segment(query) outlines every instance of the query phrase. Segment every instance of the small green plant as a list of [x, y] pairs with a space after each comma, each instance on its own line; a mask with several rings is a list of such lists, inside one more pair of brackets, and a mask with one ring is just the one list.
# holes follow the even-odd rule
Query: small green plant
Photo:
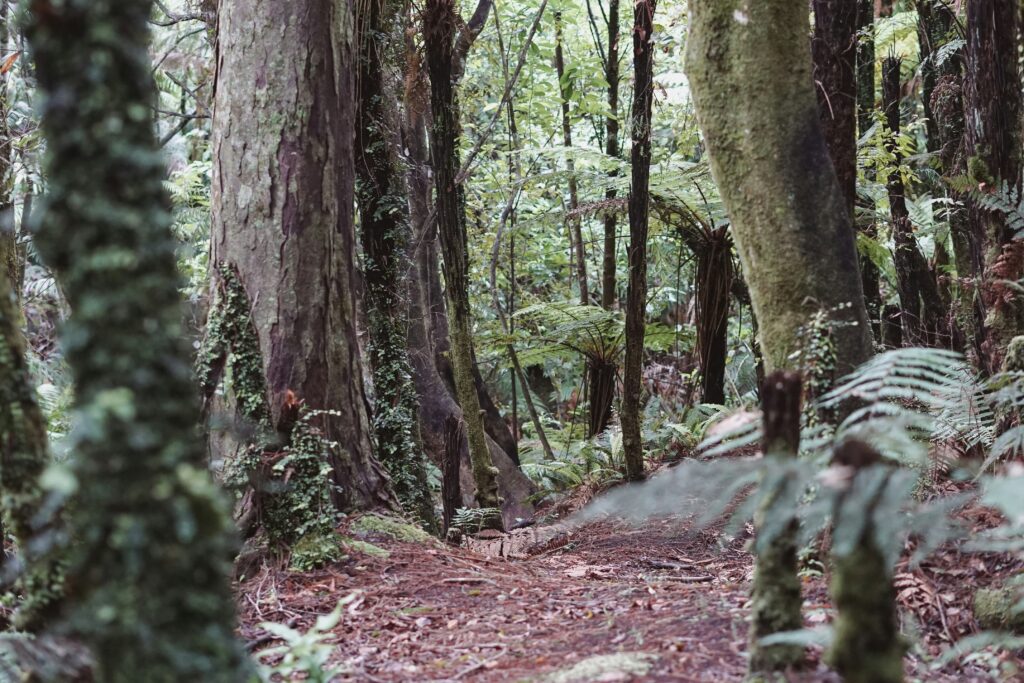
[[[335, 648], [330, 641], [334, 636], [333, 631], [341, 621], [346, 607], [359, 597], [360, 591], [354, 591], [340, 600], [334, 610], [329, 614], [318, 617], [314, 626], [304, 633], [281, 623], [265, 622], [260, 625], [266, 632], [281, 640], [282, 644], [259, 651], [254, 657], [261, 663], [261, 676], [264, 681], [292, 681], [301, 675], [310, 683], [330, 683], [334, 678], [349, 673], [344, 667], [328, 665]], [[271, 665], [263, 664], [266, 660], [278, 659], [278, 663]]]

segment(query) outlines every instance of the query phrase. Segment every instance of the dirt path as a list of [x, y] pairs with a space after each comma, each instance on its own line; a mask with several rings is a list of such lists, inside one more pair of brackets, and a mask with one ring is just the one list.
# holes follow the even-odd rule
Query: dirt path
[[[655, 522], [638, 529], [604, 522], [576, 531], [565, 545], [525, 559], [489, 558], [467, 550], [369, 538], [388, 550], [388, 557], [355, 556], [352, 562], [305, 575], [267, 568], [241, 586], [242, 636], [265, 647], [267, 638], [258, 624], [266, 620], [287, 623], [301, 630], [309, 627], [318, 615], [329, 613], [341, 597], [358, 592], [331, 640], [337, 647], [335, 659], [349, 670], [352, 681], [548, 681], [555, 683], [602, 681], [739, 681], [743, 679], [747, 608], [751, 563], [741, 538], [724, 542], [717, 533], [680, 530], [677, 523]], [[824, 583], [813, 578], [805, 584], [806, 610], [810, 626], [830, 618]], [[933, 681], [995, 680], [963, 671], [952, 676], [928, 673], [917, 659], [907, 662], [914, 679]], [[811, 671], [791, 680], [821, 681], [838, 680], [815, 661]]]

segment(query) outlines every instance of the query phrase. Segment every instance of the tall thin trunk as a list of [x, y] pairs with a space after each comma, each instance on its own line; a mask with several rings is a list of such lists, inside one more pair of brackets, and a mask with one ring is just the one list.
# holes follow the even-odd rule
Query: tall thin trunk
[[708, 231], [707, 238], [695, 253], [697, 261], [696, 278], [696, 307], [697, 347], [701, 376], [701, 400], [706, 403], [725, 404], [725, 379], [727, 356], [728, 324], [731, 292], [735, 277], [732, 253], [732, 240], [728, 232], [728, 226]]
[[555, 63], [561, 101], [561, 121], [564, 146], [570, 151], [566, 157], [569, 195], [569, 216], [566, 222], [570, 236], [578, 283], [581, 303], [585, 305], [590, 303], [586, 262], [586, 252], [581, 229], [581, 219], [576, 213], [579, 206], [579, 193], [574, 161], [571, 151], [573, 145], [570, 104], [566, 80], [563, 44], [562, 18], [560, 12], [555, 12], [556, 47], [555, 52]]
[[[983, 192], [1001, 192], [1003, 186], [1020, 189], [1021, 157], [1021, 84], [1018, 66], [1018, 2], [971, 0], [967, 5], [966, 70], [964, 93], [966, 115], [967, 169], [970, 178]], [[977, 202], [971, 202], [969, 212], [976, 270], [981, 282], [979, 302], [984, 338], [980, 349], [983, 370], [990, 373], [998, 372], [1009, 341], [1024, 330], [1024, 302], [1014, 290], [1002, 283], [1019, 281], [1024, 274], [1024, 242], [1015, 239], [1004, 215], [985, 211]]]
[[187, 680], [232, 683], [247, 679], [248, 667], [234, 636], [234, 602], [227, 582], [233, 545], [231, 518], [209, 475], [204, 450], [197, 436], [199, 413], [182, 316], [183, 310], [162, 157], [154, 135], [150, 108], [155, 96], [148, 49], [151, 0], [91, 0], [87, 2], [37, 3], [27, 27], [44, 101], [42, 130], [47, 142], [48, 203], [35, 240], [42, 258], [61, 275], [72, 312], [62, 336], [76, 391], [75, 411], [84, 418], [75, 430], [75, 494], [68, 573], [69, 597], [66, 628], [86, 641], [96, 662], [95, 680], [171, 683]]
[[[874, 124], [875, 100], [875, 10], [872, 0], [857, 0], [857, 25], [858, 39], [856, 57], [857, 101], [857, 136], [863, 138]], [[879, 268], [865, 255], [860, 261], [862, 285], [865, 297], [865, 306], [875, 339], [880, 339], [882, 310]], [[856, 229], [870, 239], [878, 237], [874, 218], [875, 210], [874, 201], [865, 199], [859, 203], [863, 216], [856, 224]], [[869, 178], [873, 178], [873, 171], [869, 170]]]
[[373, 375], [375, 396], [373, 419], [376, 453], [390, 475], [396, 495], [406, 511], [416, 516], [429, 530], [437, 528], [421, 443], [415, 392], [407, 349], [408, 277], [403, 273], [410, 232], [408, 194], [403, 167], [397, 153], [398, 105], [395, 84], [388, 82], [384, 67], [388, 59], [388, 46], [396, 37], [396, 4], [387, 0], [370, 0], [358, 5], [359, 68], [356, 89], [358, 102], [355, 169], [359, 180], [357, 196], [360, 214], [360, 234], [363, 250], [365, 301], [370, 336], [369, 355]]
[[[0, 86], [0, 136], [4, 140], [0, 152], [0, 274], [6, 275], [14, 295], [19, 302], [21, 297], [20, 287], [22, 280], [22, 259], [18, 249], [13, 196], [14, 192], [15, 178], [13, 168], [13, 156], [14, 150], [13, 137], [9, 128], [9, 115], [10, 109], [8, 84], [10, 79], [5, 76]], [[9, 28], [10, 20], [8, 3], [0, 1], [0, 53], [7, 57], [6, 49], [10, 42]]]
[[[605, 145], [605, 154], [610, 157], [619, 157], [619, 90], [620, 80], [619, 57], [619, 21], [620, 5], [619, 0], [609, 0], [607, 14], [608, 39], [605, 69], [605, 76], [608, 84], [607, 101], [609, 112], [605, 121], [606, 134]], [[602, 275], [602, 295], [601, 304], [606, 309], [611, 309], [616, 300], [616, 272], [617, 216], [614, 211], [608, 211], [604, 217], [604, 229]], [[617, 194], [615, 189], [609, 188], [606, 192], [606, 200], [614, 200]], [[613, 178], [618, 174], [614, 171], [610, 174]]]
[[837, 372], [844, 374], [871, 356], [872, 349], [851, 220], [824, 141], [813, 84], [806, 23], [806, 5], [788, 0], [692, 0], [690, 7], [691, 28], [688, 43], [688, 73], [712, 168], [728, 212], [759, 326], [759, 337], [769, 372], [791, 364], [791, 354], [801, 349], [803, 329], [817, 311], [823, 310], [838, 323], [834, 328]]
[[887, 187], [893, 226], [894, 260], [903, 320], [904, 338], [912, 344], [933, 346], [949, 342], [948, 330], [943, 331], [944, 308], [934, 275], [920, 250], [914, 234], [906, 201], [902, 167], [902, 158], [894, 139], [901, 131], [900, 90], [901, 60], [890, 56], [883, 63], [883, 104], [888, 133], [892, 136], [886, 143], [887, 150], [895, 160], [887, 180]]
[[653, 19], [657, 0], [638, 0], [634, 6], [634, 31], [633, 35], [635, 80], [633, 101], [631, 166], [632, 174], [629, 201], [630, 234], [629, 255], [629, 281], [627, 298], [625, 331], [626, 343], [621, 414], [624, 454], [627, 480], [634, 481], [644, 478], [643, 444], [641, 430], [641, 397], [647, 294], [647, 243], [649, 223], [649, 190], [651, 155], [651, 131], [653, 100], [653, 79], [654, 57]]
[[428, 0], [424, 14], [424, 31], [431, 86], [431, 107], [433, 118], [431, 146], [434, 165], [435, 195], [449, 318], [451, 345], [451, 360], [456, 391], [465, 422], [478, 504], [483, 508], [495, 508], [500, 506], [495, 468], [488, 452], [480, 402], [474, 382], [472, 329], [469, 299], [469, 267], [464, 188], [456, 179], [460, 166], [459, 142], [461, 131], [457, 90], [453, 81], [458, 69], [459, 54], [456, 48], [456, 29], [458, 20], [452, 0]]
[[[351, 0], [294, 0], [220, 0], [218, 70], [212, 145], [216, 159], [213, 182], [212, 262], [216, 265], [218, 287], [226, 287], [225, 274], [238, 274], [233, 297], [241, 300], [239, 313], [255, 331], [254, 343], [231, 354], [235, 361], [256, 361], [255, 385], [232, 382], [231, 388], [240, 405], [266, 403], [270, 429], [286, 444], [290, 439], [298, 405], [317, 411], [310, 423], [334, 446], [321, 456], [329, 462], [333, 481], [323, 481], [340, 508], [396, 507], [396, 502], [382, 466], [374, 457], [367, 399], [363, 386], [363, 366], [356, 340], [356, 281], [354, 215], [355, 49]], [[219, 341], [206, 334], [211, 359]]]

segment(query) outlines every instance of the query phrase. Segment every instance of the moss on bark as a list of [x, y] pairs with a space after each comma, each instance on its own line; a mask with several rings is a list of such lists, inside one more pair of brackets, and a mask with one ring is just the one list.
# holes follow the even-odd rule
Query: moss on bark
[[248, 668], [234, 637], [233, 602], [227, 579], [234, 545], [228, 511], [206, 468], [205, 453], [196, 431], [199, 413], [182, 320], [182, 308], [163, 160], [154, 137], [151, 108], [155, 95], [147, 44], [152, 2], [145, 0], [32, 0], [27, 28], [44, 97], [42, 127], [47, 143], [46, 172], [50, 189], [36, 241], [40, 254], [61, 276], [72, 312], [61, 337], [76, 388], [73, 472], [78, 482], [71, 528], [66, 626], [89, 644], [97, 661], [97, 681], [175, 683], [184, 680], [236, 683], [247, 678]]
[[798, 332], [814, 312], [824, 309], [834, 320], [839, 373], [846, 372], [870, 357], [872, 349], [851, 220], [824, 142], [812, 80], [806, 4], [787, 0], [694, 0], [691, 5], [691, 28], [688, 43], [687, 70], [716, 181], [733, 222], [733, 230], [760, 329], [760, 340], [768, 370], [788, 367], [790, 354], [797, 349]]

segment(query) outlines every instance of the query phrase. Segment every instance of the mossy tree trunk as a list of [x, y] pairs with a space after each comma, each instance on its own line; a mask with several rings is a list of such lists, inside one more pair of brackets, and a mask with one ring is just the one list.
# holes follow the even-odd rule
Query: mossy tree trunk
[[461, 129], [456, 78], [462, 67], [457, 43], [462, 44], [461, 35], [457, 36], [458, 17], [452, 0], [428, 0], [424, 13], [424, 27], [433, 119], [431, 146], [434, 165], [435, 197], [449, 319], [451, 346], [450, 354], [456, 392], [467, 428], [467, 435], [478, 504], [483, 508], [498, 508], [501, 502], [498, 493], [496, 470], [488, 452], [482, 412], [473, 377], [472, 321], [469, 300], [469, 267], [464, 188], [457, 180], [460, 164], [459, 144]]
[[629, 272], [625, 328], [625, 348], [621, 418], [626, 480], [633, 481], [644, 479], [641, 396], [647, 297], [647, 245], [649, 222], [649, 184], [650, 180], [654, 53], [653, 20], [656, 4], [655, 0], [638, 0], [634, 5], [633, 43], [635, 72], [632, 119], [631, 183], [629, 201], [630, 237], [628, 258]]
[[[800, 665], [804, 659], [802, 647], [787, 645], [762, 646], [761, 639], [774, 634], [802, 628], [800, 580], [797, 574], [797, 556], [796, 537], [798, 526], [794, 511], [774, 509], [792, 502], [778, 499], [779, 491], [768, 491], [755, 518], [755, 528], [762, 529], [766, 516], [793, 515], [788, 524], [782, 525], [776, 537], [768, 539], [759, 538], [751, 598], [752, 619], [750, 633], [750, 650], [749, 671], [752, 679]], [[801, 416], [802, 382], [800, 374], [778, 371], [767, 376], [761, 390], [764, 431], [762, 450], [765, 457], [782, 461], [796, 457], [799, 449]]]
[[856, 506], [843, 505], [844, 492], [840, 496], [834, 521], [835, 528], [848, 525], [858, 529], [860, 533], [844, 548], [834, 548], [834, 572], [831, 588], [832, 597], [838, 613], [835, 624], [835, 635], [827, 658], [848, 683], [900, 683], [903, 679], [903, 656], [905, 648], [900, 635], [896, 607], [896, 592], [892, 579], [892, 568], [877, 540], [877, 526], [886, 522], [878, 518], [876, 507], [885, 495], [891, 473], [882, 472], [883, 476], [870, 479], [881, 467], [881, 456], [868, 445], [854, 440], [848, 440], [838, 447], [833, 457], [833, 466], [850, 468], [854, 475], [848, 486], [875, 486], [865, 504], [859, 501]]
[[398, 3], [393, 0], [370, 0], [358, 5], [359, 68], [356, 89], [358, 101], [356, 148], [357, 196], [360, 213], [360, 234], [363, 250], [365, 297], [370, 338], [369, 356], [373, 374], [375, 397], [373, 415], [376, 454], [389, 473], [396, 494], [406, 512], [416, 516], [429, 530], [437, 529], [420, 437], [416, 396], [407, 349], [408, 325], [408, 271], [405, 267], [410, 232], [408, 194], [404, 168], [398, 156], [399, 130], [397, 84], [387, 76], [385, 68], [397, 51], [388, 49], [399, 40]]
[[[1018, 59], [1018, 37], [1019, 9], [1017, 2], [972, 0], [967, 5], [964, 102], [965, 107], [967, 170], [973, 184], [983, 192], [1000, 192], [1004, 186], [1019, 189], [1021, 185], [1021, 124], [1022, 95]], [[977, 202], [970, 202], [969, 213], [976, 271], [981, 283], [979, 302], [982, 322], [981, 368], [988, 373], [998, 372], [1009, 341], [1024, 330], [1024, 300], [1004, 282], [1017, 282], [1024, 274], [1024, 242], [1016, 240], [1003, 213], [985, 211]]]
[[823, 137], [812, 79], [805, 4], [788, 0], [764, 0], [754, 3], [737, 0], [695, 0], [691, 3], [688, 72], [699, 120], [709, 152], [713, 173], [732, 221], [734, 235], [760, 328], [759, 338], [768, 370], [787, 367], [792, 353], [799, 350], [800, 332], [816, 311], [824, 310], [832, 321], [839, 374], [845, 373], [869, 357], [872, 350], [852, 223]]
[[46, 174], [50, 190], [35, 242], [42, 258], [61, 275], [72, 313], [62, 334], [64, 349], [76, 389], [73, 471], [78, 484], [71, 524], [66, 627], [89, 645], [96, 660], [97, 681], [175, 683], [186, 680], [234, 683], [245, 680], [248, 667], [234, 637], [234, 605], [227, 579], [233, 547], [230, 516], [207, 470], [205, 453], [196, 431], [199, 415], [188, 347], [182, 325], [183, 311], [165, 180], [164, 162], [154, 135], [151, 107], [155, 94], [148, 48], [150, 0], [35, 0], [26, 26], [44, 99], [42, 129], [47, 142]]
[[247, 301], [248, 316], [256, 332], [256, 348], [231, 351], [257, 357], [266, 386], [232, 386], [238, 402], [266, 400], [271, 427], [286, 443], [294, 426], [296, 405], [321, 412], [311, 422], [333, 446], [323, 456], [330, 463], [331, 481], [324, 481], [339, 508], [396, 507], [387, 476], [372, 452], [371, 430], [356, 331], [353, 134], [355, 115], [353, 13], [351, 0], [299, 0], [291, 3], [268, 0], [221, 0], [218, 29], [218, 72], [213, 131], [214, 153], [212, 259], [218, 269], [234, 269]]
[[[409, 354], [413, 372], [413, 380], [419, 400], [419, 415], [424, 449], [437, 466], [443, 465], [448, 419], [462, 420], [462, 411], [457, 402], [452, 384], [442, 374], [441, 365], [449, 369], [451, 364], [444, 360], [450, 346], [448, 321], [439, 271], [437, 227], [430, 219], [432, 186], [426, 121], [429, 117], [429, 88], [420, 53], [407, 29], [403, 135], [409, 158], [408, 177], [411, 222], [417, 234], [409, 248], [413, 274], [410, 281]], [[518, 468], [515, 459], [506, 449], [507, 441], [489, 430], [485, 421], [486, 441], [492, 460], [499, 471], [498, 485], [506, 520], [530, 516], [533, 509], [525, 500], [534, 492], [533, 485]], [[461, 459], [469, 463], [468, 443], [462, 438]], [[460, 490], [471, 493], [470, 479], [467, 475]], [[481, 384], [477, 384], [478, 395], [487, 389]]]

